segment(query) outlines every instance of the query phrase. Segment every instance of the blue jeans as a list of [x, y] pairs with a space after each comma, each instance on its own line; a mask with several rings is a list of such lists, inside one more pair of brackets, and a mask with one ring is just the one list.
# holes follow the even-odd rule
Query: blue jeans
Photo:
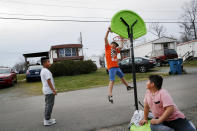
[[110, 67], [109, 72], [110, 81], [114, 81], [115, 79], [115, 75], [118, 75], [120, 77], [118, 78], [123, 78], [124, 76], [124, 75], [120, 68], [118, 67], [113, 67], [115, 68], [111, 68]]
[[180, 118], [172, 121], [161, 123], [163, 124], [153, 125], [151, 123], [151, 131], [196, 131], [189, 122], [189, 121], [185, 119]]

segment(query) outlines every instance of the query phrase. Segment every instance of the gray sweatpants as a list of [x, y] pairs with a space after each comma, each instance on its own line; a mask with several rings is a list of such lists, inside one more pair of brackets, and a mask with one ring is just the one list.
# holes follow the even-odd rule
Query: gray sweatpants
[[55, 97], [56, 96], [52, 94], [49, 94], [45, 95], [45, 120], [47, 120], [51, 119], [51, 116], [54, 104]]

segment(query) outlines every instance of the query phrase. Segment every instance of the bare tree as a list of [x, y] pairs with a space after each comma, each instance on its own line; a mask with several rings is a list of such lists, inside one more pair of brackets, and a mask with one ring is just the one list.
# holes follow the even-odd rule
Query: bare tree
[[152, 23], [149, 27], [149, 32], [151, 32], [151, 33], [159, 38], [163, 37], [164, 35], [165, 37], [166, 29], [163, 25], [161, 25], [158, 23]]
[[26, 64], [23, 58], [20, 58], [19, 62], [16, 63], [13, 68], [19, 73], [24, 73], [24, 72], [26, 68]]
[[181, 42], [186, 42], [192, 40], [192, 35], [190, 23], [181, 23], [180, 28], [183, 30], [180, 32], [181, 34], [180, 38]]
[[105, 67], [105, 53], [102, 53], [101, 57], [100, 55], [99, 58], [99, 64], [102, 66], [100, 67]]
[[191, 40], [189, 39], [197, 39], [196, 27], [197, 21], [196, 23], [197, 15], [197, 0], [192, 0], [189, 2], [185, 3], [183, 7], [184, 13], [181, 15], [181, 19], [183, 19], [185, 23], [182, 23], [180, 27], [181, 27], [183, 31], [182, 34], [183, 38]]

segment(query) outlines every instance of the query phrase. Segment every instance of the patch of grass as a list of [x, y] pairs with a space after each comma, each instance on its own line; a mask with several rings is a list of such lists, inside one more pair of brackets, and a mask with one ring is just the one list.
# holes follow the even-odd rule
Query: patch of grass
[[[109, 77], [105, 70], [106, 69], [98, 69], [97, 71], [89, 74], [85, 74], [73, 76], [68, 76], [56, 77], [54, 78], [55, 82], [55, 85], [58, 92], [63, 92], [76, 90], [85, 89], [103, 86], [107, 86], [109, 82]], [[40, 81], [36, 82], [28, 82], [24, 81], [25, 75], [19, 75], [18, 77], [19, 81], [18, 81], [17, 85], [15, 85], [16, 88], [20, 88], [24, 90], [23, 91], [31, 96], [36, 95], [41, 95], [42, 93], [42, 84]], [[136, 76], [136, 80], [138, 81], [147, 80], [149, 75], [152, 74], [156, 74], [164, 76], [168, 76], [168, 74], [160, 73], [146, 72], [148, 73], [137, 73]], [[129, 82], [133, 81], [132, 80], [132, 73], [125, 73], [125, 79]], [[121, 80], [116, 76], [115, 84], [120, 84], [121, 82]]]
[[24, 74], [17, 74], [17, 79], [18, 81], [22, 81], [26, 79], [26, 75]]
[[185, 62], [184, 61], [183, 66], [192, 67], [197, 67], [197, 60], [192, 60], [190, 61]]

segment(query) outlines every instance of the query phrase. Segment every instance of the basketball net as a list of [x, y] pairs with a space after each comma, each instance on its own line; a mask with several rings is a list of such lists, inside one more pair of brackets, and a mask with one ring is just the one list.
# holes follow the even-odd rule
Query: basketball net
[[113, 39], [113, 41], [117, 42], [120, 46], [123, 41], [123, 49], [122, 47], [123, 51], [125, 49], [129, 49], [130, 45], [130, 40], [126, 38], [123, 38], [119, 36], [115, 36]]

